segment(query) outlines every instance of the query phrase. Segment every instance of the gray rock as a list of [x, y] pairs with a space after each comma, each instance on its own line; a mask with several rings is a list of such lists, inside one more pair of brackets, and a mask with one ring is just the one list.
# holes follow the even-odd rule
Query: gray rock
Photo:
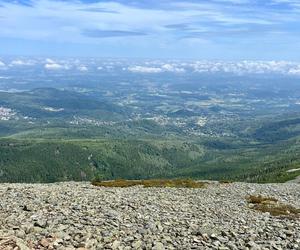
[[155, 242], [154, 246], [153, 246], [152, 250], [164, 250], [165, 249], [164, 245], [160, 242]]
[[132, 243], [132, 247], [135, 249], [140, 249], [142, 247], [143, 243], [141, 240], [137, 240], [139, 241], [136, 241]]
[[[22, 240], [21, 245], [28, 248], [43, 248], [42, 244], [49, 244], [49, 248], [56, 249], [117, 249], [209, 249], [231, 250], [244, 249], [299, 249], [300, 243], [300, 220], [289, 220], [272, 216], [249, 208], [246, 198], [248, 194], [260, 194], [264, 196], [274, 197], [279, 200], [300, 208], [300, 184], [263, 184], [235, 183], [224, 185], [213, 183], [202, 189], [146, 188], [141, 187], [121, 188], [104, 188], [94, 187], [87, 183], [66, 182], [50, 184], [0, 184], [1, 205], [0, 216], [0, 236], [0, 250], [5, 243], [4, 237], [12, 238], [16, 245], [16, 239]], [[25, 203], [27, 208], [23, 210]]]
[[112, 243], [112, 248], [113, 250], [117, 250], [121, 244], [121, 242], [116, 240]]

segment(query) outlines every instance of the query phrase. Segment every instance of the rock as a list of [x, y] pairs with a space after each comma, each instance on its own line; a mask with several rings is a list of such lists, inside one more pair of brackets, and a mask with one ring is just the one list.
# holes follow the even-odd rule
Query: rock
[[44, 240], [43, 238], [40, 242], [40, 245], [46, 248], [50, 245], [49, 241], [48, 240], [44, 238]]
[[203, 235], [202, 233], [202, 237], [205, 241], [209, 241], [210, 239], [208, 235], [209, 234], [204, 233]]
[[140, 249], [142, 245], [143, 244], [141, 240], [137, 240], [139, 241], [136, 241], [132, 243], [132, 247], [135, 249]]
[[20, 229], [16, 231], [15, 235], [17, 238], [24, 239], [26, 235], [24, 230]]
[[154, 246], [153, 246], [152, 250], [164, 250], [165, 249], [163, 244], [160, 242], [155, 242]]
[[24, 241], [20, 239], [16, 239], [16, 243], [18, 248], [20, 249], [18, 250], [30, 250], [30, 249]]
[[112, 243], [112, 248], [113, 250], [117, 250], [121, 244], [121, 242], [116, 240]]
[[293, 235], [293, 232], [290, 230], [285, 230], [284, 233], [289, 237]]
[[125, 243], [129, 242], [133, 242], [134, 241], [134, 237], [130, 236], [128, 238], [127, 236], [124, 240], [124, 242], [127, 242]]
[[235, 183], [226, 185], [210, 184], [204, 189], [153, 188], [134, 187], [126, 188], [106, 188], [94, 187], [87, 183], [66, 182], [64, 183], [42, 184], [0, 184], [1, 205], [0, 210], [0, 237], [0, 249], [15, 249], [19, 243], [25, 249], [47, 248], [60, 250], [69, 249], [114, 249], [118, 250], [143, 249], [207, 249], [232, 250], [245, 249], [249, 250], [286, 249], [299, 249], [300, 243], [300, 219], [291, 220], [266, 214], [249, 208], [246, 196], [253, 194], [259, 194], [269, 197], [274, 197], [279, 200], [300, 208], [300, 184], [265, 184]]
[[248, 247], [252, 250], [259, 250], [262, 248], [254, 242], [253, 241], [249, 241], [246, 245]]
[[104, 237], [103, 240], [104, 243], [109, 243], [113, 240], [109, 237]]
[[24, 205], [22, 209], [23, 211], [30, 212], [33, 210], [27, 206], [29, 205]]
[[214, 240], [218, 240], [218, 237], [214, 234], [212, 234], [211, 233], [210, 238]]
[[34, 226], [44, 228], [47, 226], [47, 221], [45, 220], [40, 220], [42, 219], [38, 220], [34, 223]]
[[44, 230], [40, 227], [35, 226], [31, 228], [31, 232], [36, 233], [34, 234], [39, 234]]
[[63, 243], [63, 240], [61, 239], [57, 239], [53, 242], [53, 246], [56, 248], [60, 247]]
[[193, 242], [198, 243], [202, 242], [201, 241], [201, 240], [197, 238], [193, 238]]

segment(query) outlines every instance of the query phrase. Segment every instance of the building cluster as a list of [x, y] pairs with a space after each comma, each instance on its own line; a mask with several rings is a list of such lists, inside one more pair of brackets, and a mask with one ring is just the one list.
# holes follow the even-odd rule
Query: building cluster
[[9, 120], [16, 114], [12, 109], [3, 107], [0, 106], [0, 120], [4, 121], [8, 121]]

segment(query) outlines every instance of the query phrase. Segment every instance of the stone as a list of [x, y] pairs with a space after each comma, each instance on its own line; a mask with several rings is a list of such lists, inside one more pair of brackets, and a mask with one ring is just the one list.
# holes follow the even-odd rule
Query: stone
[[[20, 244], [24, 250], [42, 248], [62, 250], [67, 249], [89, 249], [93, 250], [108, 249], [125, 250], [136, 249], [207, 249], [232, 250], [245, 249], [249, 250], [286, 249], [298, 249], [300, 245], [300, 221], [287, 219], [270, 215], [265, 220], [266, 214], [249, 208], [246, 197], [251, 194], [261, 194], [265, 196], [273, 197], [300, 208], [299, 191], [299, 184], [272, 184], [232, 183], [227, 185], [209, 184], [203, 189], [149, 188], [138, 187], [122, 188], [103, 188], [95, 187], [87, 182], [67, 182], [48, 184], [0, 184], [1, 205], [0, 216], [0, 236], [0, 249], [8, 249], [5, 245], [10, 244], [13, 248]], [[25, 204], [28, 209], [22, 210]], [[6, 192], [8, 187], [10, 191]]]
[[40, 242], [40, 246], [41, 245], [46, 248], [50, 245], [49, 241], [47, 239], [43, 238]]
[[24, 241], [20, 239], [16, 239], [16, 243], [19, 249], [20, 250], [30, 250], [30, 249]]
[[163, 244], [160, 242], [155, 242], [154, 246], [153, 246], [152, 250], [164, 250], [165, 249]]
[[132, 247], [135, 249], [140, 249], [143, 243], [141, 243], [143, 242], [139, 240], [137, 241], [136, 241], [132, 243]]
[[34, 223], [34, 226], [44, 228], [47, 226], [47, 221], [45, 220], [40, 220], [42, 219], [38, 220]]
[[117, 250], [121, 244], [121, 242], [116, 240], [112, 243], [112, 248], [113, 250]]
[[211, 233], [210, 238], [214, 240], [218, 240], [218, 237], [214, 234], [212, 234]]

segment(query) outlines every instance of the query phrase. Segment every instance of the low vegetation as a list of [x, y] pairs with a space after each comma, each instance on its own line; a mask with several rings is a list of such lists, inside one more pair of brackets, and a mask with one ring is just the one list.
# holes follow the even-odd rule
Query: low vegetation
[[205, 187], [206, 182], [201, 182], [188, 179], [169, 179], [171, 180], [163, 179], [141, 180], [128, 180], [118, 179], [120, 180], [104, 181], [93, 181], [92, 184], [96, 186], [107, 187], [120, 187], [122, 188], [136, 186], [140, 185], [146, 188], [153, 187], [161, 187], [182, 188], [201, 188]]
[[293, 219], [298, 218], [300, 217], [300, 209], [298, 209], [289, 204], [285, 204], [272, 197], [265, 197], [260, 195], [256, 196], [254, 195], [250, 195], [247, 199], [250, 205], [250, 207], [258, 211], [260, 211], [264, 213], [268, 212], [269, 213], [273, 216], [280, 216]]
[[227, 180], [219, 180], [219, 183], [222, 184], [229, 184], [233, 183], [233, 181]]
[[265, 197], [260, 195], [256, 196], [254, 195], [250, 195], [248, 198], [249, 203], [255, 204], [270, 203], [275, 202], [275, 203], [279, 201], [275, 198], [271, 197]]

